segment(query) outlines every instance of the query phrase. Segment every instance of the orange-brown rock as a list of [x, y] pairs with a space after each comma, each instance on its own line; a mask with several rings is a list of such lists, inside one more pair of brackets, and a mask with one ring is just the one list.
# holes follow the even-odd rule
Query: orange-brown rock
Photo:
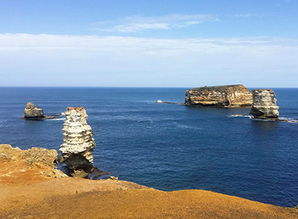
[[207, 86], [199, 88], [194, 88], [186, 91], [185, 98], [185, 104], [188, 105], [214, 106], [215, 107], [231, 107], [229, 108], [238, 107], [248, 107], [252, 105], [252, 94], [247, 88], [242, 85], [228, 85], [224, 86]]
[[64, 173], [59, 170], [55, 169], [55, 164], [57, 156], [57, 152], [54, 150], [50, 150], [42, 148], [33, 148], [26, 150], [22, 150], [16, 147], [15, 148], [10, 145], [6, 144], [0, 144], [0, 183], [4, 183], [17, 184], [21, 182], [29, 183], [33, 181], [41, 181], [45, 180], [49, 178], [54, 178], [67, 177]]

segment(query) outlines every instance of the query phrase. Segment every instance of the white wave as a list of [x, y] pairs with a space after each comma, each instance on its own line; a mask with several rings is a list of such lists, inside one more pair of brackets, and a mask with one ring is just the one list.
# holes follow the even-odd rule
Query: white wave
[[233, 118], [252, 118], [252, 116], [251, 115], [239, 114], [235, 114], [231, 115], [228, 115], [228, 117]]
[[279, 120], [282, 121], [292, 123], [298, 123], [298, 120], [296, 119], [284, 117], [279, 117]]
[[175, 123], [176, 127], [184, 129], [189, 129], [202, 130], [202, 128], [198, 127], [191, 126], [177, 123]]
[[250, 119], [255, 121], [268, 122], [275, 122], [278, 120], [270, 119], [260, 119], [251, 117]]
[[67, 118], [56, 118], [54, 119], [48, 119], [45, 121], [63, 121]]

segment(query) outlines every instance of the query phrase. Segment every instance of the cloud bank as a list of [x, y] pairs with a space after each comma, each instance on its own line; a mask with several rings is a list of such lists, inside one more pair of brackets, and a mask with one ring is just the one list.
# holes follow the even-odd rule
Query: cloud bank
[[131, 86], [170, 86], [186, 87], [221, 84], [244, 83], [249, 86], [297, 87], [298, 61], [298, 40], [293, 39], [271, 38], [205, 38], [171, 39], [126, 37], [105, 36], [107, 37], [88, 36], [33, 34], [0, 34], [0, 86]]

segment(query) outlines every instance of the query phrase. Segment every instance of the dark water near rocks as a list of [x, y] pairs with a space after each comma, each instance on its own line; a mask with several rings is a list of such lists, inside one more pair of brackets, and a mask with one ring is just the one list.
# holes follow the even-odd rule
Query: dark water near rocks
[[[249, 109], [225, 109], [186, 107], [180, 105], [158, 104], [154, 103], [157, 99], [178, 102], [183, 102], [185, 89], [176, 88], [38, 88], [0, 88], [0, 143], [7, 143], [24, 149], [33, 146], [58, 149], [62, 141], [62, 132], [63, 120], [27, 121], [20, 119], [27, 101], [31, 101], [44, 109], [46, 113], [59, 113], [64, 111], [67, 106], [85, 106], [89, 115], [89, 122], [93, 129], [97, 145], [95, 152], [95, 163], [100, 169], [108, 171], [121, 179], [131, 181], [164, 190], [191, 189], [204, 189], [282, 206], [293, 206], [298, 204], [298, 124], [281, 122], [267, 122], [255, 121], [245, 117], [237, 117], [237, 114], [248, 114]], [[283, 117], [298, 119], [298, 89], [275, 89]]]

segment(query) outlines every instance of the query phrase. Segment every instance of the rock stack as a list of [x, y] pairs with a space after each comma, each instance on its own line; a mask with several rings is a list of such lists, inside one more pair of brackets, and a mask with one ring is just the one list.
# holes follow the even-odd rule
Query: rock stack
[[274, 91], [270, 89], [258, 89], [253, 91], [253, 104], [250, 113], [254, 118], [261, 119], [278, 119], [279, 115], [279, 107], [277, 106], [277, 102]]
[[41, 120], [45, 118], [43, 109], [40, 108], [34, 105], [34, 104], [30, 102], [29, 101], [26, 105], [24, 112], [24, 118], [26, 119], [37, 120]]
[[95, 141], [93, 137], [93, 133], [91, 128], [87, 121], [87, 115], [86, 110], [82, 107], [68, 107], [65, 113], [66, 118], [63, 129], [64, 133], [64, 141], [59, 150], [62, 152], [62, 162], [65, 163], [70, 172], [71, 175], [76, 176], [80, 176], [84, 177], [88, 175], [88, 173], [92, 172], [95, 167], [93, 165], [93, 156], [92, 152], [95, 147]]
[[198, 88], [194, 88], [186, 91], [185, 98], [185, 105], [198, 105], [203, 106], [224, 107], [230, 108], [237, 107], [250, 107], [252, 104], [252, 94], [247, 88], [242, 85], [227, 85], [225, 86], [207, 86]]

